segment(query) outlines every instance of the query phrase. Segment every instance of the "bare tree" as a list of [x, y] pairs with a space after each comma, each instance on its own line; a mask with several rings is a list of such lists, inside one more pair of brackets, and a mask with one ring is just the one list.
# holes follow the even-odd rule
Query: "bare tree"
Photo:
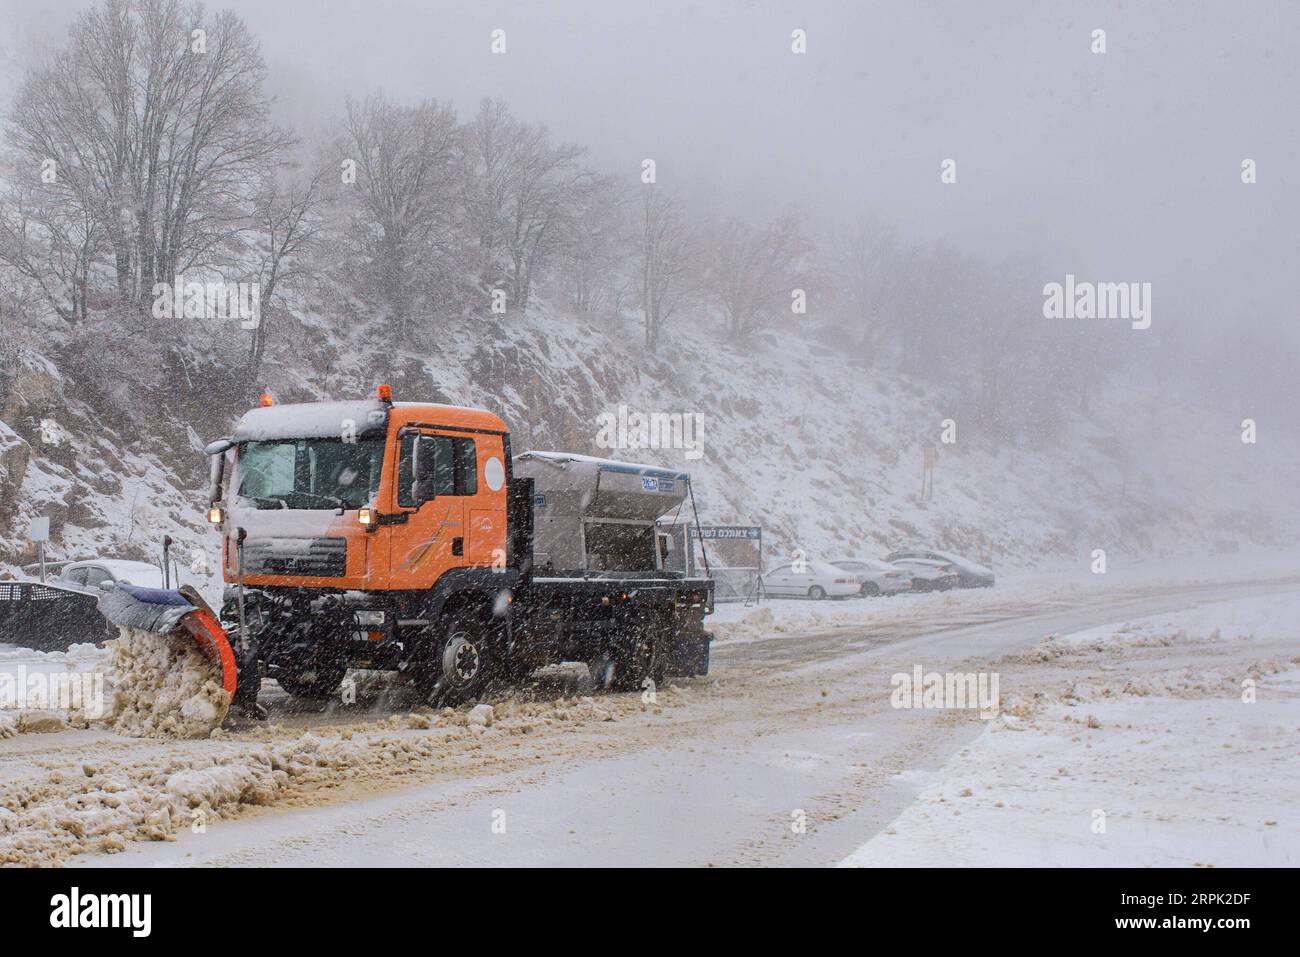
[[728, 335], [738, 340], [788, 309], [795, 271], [806, 244], [797, 217], [788, 212], [762, 228], [756, 229], [737, 219], [726, 221], [710, 241], [710, 285], [723, 306]]
[[582, 149], [568, 144], [550, 147], [545, 127], [526, 128], [521, 159], [512, 186], [513, 215], [507, 241], [510, 258], [511, 299], [518, 305], [521, 315], [526, 311], [535, 275], [570, 235], [574, 211], [584, 204], [584, 196], [592, 187], [595, 177], [576, 163]]
[[695, 279], [692, 269], [694, 257], [694, 239], [676, 204], [657, 186], [646, 186], [642, 193], [639, 217], [641, 292], [646, 347], [652, 351], [657, 349], [664, 328], [695, 288]]
[[587, 192], [567, 225], [567, 233], [558, 251], [556, 269], [562, 299], [575, 315], [587, 317], [616, 311], [621, 306], [632, 239], [627, 228], [625, 204], [629, 197], [617, 188], [612, 178], [602, 178]]
[[464, 133], [465, 197], [468, 231], [477, 241], [477, 270], [480, 282], [490, 288], [504, 280], [506, 270], [503, 249], [508, 220], [508, 197], [515, 159], [515, 123], [504, 101], [484, 99], [475, 117], [467, 126]]
[[252, 223], [246, 218], [256, 191], [288, 138], [270, 125], [267, 101], [261, 91], [265, 68], [256, 42], [240, 19], [228, 11], [207, 18], [201, 5], [171, 0], [106, 0], [78, 17], [70, 28], [68, 44], [47, 65], [28, 74], [13, 105], [10, 127], [16, 163], [33, 178], [51, 168], [56, 179], [42, 185], [70, 222], [83, 220], [93, 227], [80, 232], [94, 247], [103, 246], [119, 301], [147, 317], [156, 282], [170, 283], [189, 270], [219, 270], [237, 260]]
[[571, 144], [553, 144], [547, 127], [526, 124], [510, 116], [507, 106], [501, 101], [485, 100], [466, 131], [467, 205], [472, 232], [478, 237], [480, 279], [487, 285], [508, 284], [508, 301], [523, 314], [531, 296], [535, 277], [572, 236], [577, 212], [586, 206], [587, 197], [599, 186], [599, 177], [578, 163], [584, 149]]
[[260, 227], [265, 232], [265, 246], [261, 253], [258, 277], [262, 303], [261, 320], [251, 336], [247, 368], [250, 378], [255, 380], [259, 372], [275, 310], [274, 298], [279, 288], [292, 286], [311, 272], [309, 253], [323, 226], [319, 213], [323, 198], [323, 184], [328, 171], [321, 166], [305, 183], [272, 184], [257, 201], [255, 214]]
[[389, 302], [392, 327], [402, 340], [410, 339], [412, 306], [419, 274], [432, 258], [449, 255], [455, 242], [460, 133], [457, 118], [449, 106], [429, 99], [411, 107], [397, 106], [378, 93], [361, 102], [347, 102], [347, 155], [358, 164], [358, 202], [363, 215], [362, 228], [374, 236], [370, 258], [376, 265], [383, 296]]
[[88, 316], [90, 274], [101, 247], [103, 232], [86, 210], [68, 206], [39, 186], [24, 185], [20, 180], [0, 202], [0, 263], [10, 268], [17, 279], [38, 292], [46, 305], [67, 322], [76, 324]]

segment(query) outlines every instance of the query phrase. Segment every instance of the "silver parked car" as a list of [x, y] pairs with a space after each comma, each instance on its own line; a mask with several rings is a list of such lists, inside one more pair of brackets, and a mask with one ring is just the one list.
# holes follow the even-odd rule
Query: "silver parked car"
[[148, 588], [164, 588], [164, 577], [160, 567], [144, 562], [110, 559], [95, 559], [70, 563], [63, 568], [59, 578], [60, 583], [82, 588], [103, 590], [115, 583], [125, 583]]
[[867, 559], [861, 560], [836, 560], [830, 564], [856, 575], [860, 583], [860, 594], [867, 597], [882, 595], [888, 596], [912, 589], [911, 575], [903, 569], [883, 561]]
[[902, 559], [921, 559], [951, 564], [957, 571], [960, 587], [991, 587], [995, 582], [995, 575], [991, 569], [953, 553], [924, 548], [903, 548], [890, 553], [886, 560], [892, 563]]
[[763, 576], [763, 582], [767, 593], [773, 597], [804, 597], [812, 599], [839, 598], [855, 597], [859, 594], [860, 584], [856, 576], [831, 564], [818, 561], [805, 561], [797, 569], [793, 563], [779, 566]]

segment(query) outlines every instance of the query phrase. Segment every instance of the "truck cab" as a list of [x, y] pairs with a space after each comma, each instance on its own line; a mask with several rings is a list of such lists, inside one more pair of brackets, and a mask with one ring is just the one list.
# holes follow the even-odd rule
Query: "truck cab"
[[490, 412], [440, 405], [376, 401], [267, 405], [244, 415], [229, 442], [230, 483], [223, 493], [223, 570], [227, 583], [236, 581], [238, 530], [244, 529], [243, 574], [245, 586], [380, 591], [427, 590], [452, 569], [504, 565], [506, 556], [506, 484], [510, 473], [506, 424]]

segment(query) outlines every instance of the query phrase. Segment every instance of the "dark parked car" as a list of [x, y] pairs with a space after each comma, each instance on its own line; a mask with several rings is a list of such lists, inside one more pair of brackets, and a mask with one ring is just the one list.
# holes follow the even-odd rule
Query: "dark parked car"
[[904, 559], [917, 559], [943, 562], [953, 565], [958, 575], [960, 587], [991, 587], [995, 582], [995, 575], [989, 568], [953, 553], [924, 548], [903, 548], [890, 553], [886, 560], [892, 563]]
[[911, 588], [913, 592], [944, 591], [961, 586], [959, 575], [955, 567], [950, 563], [924, 559], [900, 558], [894, 565], [911, 577]]

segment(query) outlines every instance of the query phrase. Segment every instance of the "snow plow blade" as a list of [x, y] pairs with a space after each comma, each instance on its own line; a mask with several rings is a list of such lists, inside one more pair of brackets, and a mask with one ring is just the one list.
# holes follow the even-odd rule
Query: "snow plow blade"
[[216, 615], [197, 592], [188, 586], [178, 591], [145, 588], [124, 584], [119, 584], [98, 598], [98, 610], [111, 624], [170, 636], [175, 639], [192, 641], [203, 655], [220, 666], [222, 687], [233, 697], [238, 683], [237, 667], [234, 652]]

